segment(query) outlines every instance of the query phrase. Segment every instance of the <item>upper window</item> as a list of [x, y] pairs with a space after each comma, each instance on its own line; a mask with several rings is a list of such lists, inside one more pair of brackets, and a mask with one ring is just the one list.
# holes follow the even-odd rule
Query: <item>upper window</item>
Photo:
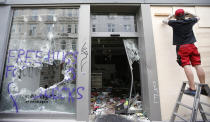
[[92, 32], [96, 32], [96, 25], [94, 24], [92, 24]]
[[[59, 112], [66, 113], [75, 113], [75, 104], [76, 100], [82, 98], [82, 88], [76, 88], [76, 75], [77, 45], [77, 39], [78, 9], [14, 9], [14, 14], [7, 53], [7, 57], [2, 86], [0, 90], [0, 112], [19, 112], [23, 113], [32, 112], [46, 112], [55, 113]], [[73, 12], [75, 14], [71, 14], [77, 19], [72, 20], [66, 15]], [[73, 27], [75, 32], [71, 33], [73, 29]], [[63, 10], [64, 14], [61, 14]], [[54, 21], [53, 18], [57, 18]]]
[[70, 25], [68, 25], [67, 33], [72, 33], [72, 26]]
[[107, 26], [108, 24], [108, 32], [115, 32], [115, 24], [108, 23]]
[[[91, 18], [94, 24], [94, 25], [92, 23], [92, 32], [136, 32], [136, 22], [135, 15], [133, 14], [116, 13], [115, 13], [93, 13]], [[96, 25], [101, 25], [99, 26], [95, 26]], [[96, 18], [97, 16], [97, 20]]]
[[29, 36], [35, 36], [35, 35], [37, 31], [36, 32], [37, 28], [37, 24], [32, 24], [28, 25], [30, 26], [29, 32]]
[[129, 23], [128, 25], [124, 25], [124, 32], [131, 32], [131, 25]]

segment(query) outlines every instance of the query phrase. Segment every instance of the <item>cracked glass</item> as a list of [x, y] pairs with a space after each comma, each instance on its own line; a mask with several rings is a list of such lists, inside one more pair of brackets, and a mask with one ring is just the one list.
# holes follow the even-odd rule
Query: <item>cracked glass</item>
[[[77, 41], [78, 35], [77, 31], [78, 19], [78, 8], [72, 8], [70, 9], [15, 9], [13, 18], [7, 55], [5, 66], [4, 76], [2, 84], [0, 100], [0, 112], [46, 112], [75, 113], [75, 108], [76, 100], [81, 98], [82, 97], [80, 93], [82, 88], [76, 90], [76, 77], [77, 47]], [[79, 94], [80, 98], [76, 98]]]

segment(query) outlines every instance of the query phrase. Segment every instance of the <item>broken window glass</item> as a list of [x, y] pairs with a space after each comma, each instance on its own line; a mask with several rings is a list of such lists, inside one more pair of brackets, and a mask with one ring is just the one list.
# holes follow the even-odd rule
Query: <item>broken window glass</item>
[[[70, 20], [68, 16], [63, 16], [66, 14], [60, 14], [65, 11], [67, 13], [72, 12], [72, 9], [22, 9], [16, 9], [12, 25], [12, 30], [22, 30], [10, 34], [10, 38], [4, 75], [4, 79], [2, 85], [0, 100], [0, 112], [50, 112], [75, 113], [75, 103], [77, 99], [83, 98], [82, 97], [81, 91], [85, 89], [81, 87], [76, 89], [76, 73], [77, 51], [76, 47], [77, 43], [77, 33], [72, 33], [71, 35], [63, 30], [63, 28], [69, 28], [64, 26], [65, 25], [78, 24], [78, 16], [74, 16], [74, 19]], [[78, 9], [73, 9], [75, 13], [78, 13]], [[17, 25], [21, 25], [21, 29]], [[75, 96], [79, 96], [79, 98]]]
[[129, 64], [131, 73], [131, 83], [130, 94], [128, 103], [128, 107], [130, 107], [131, 103], [132, 103], [131, 100], [133, 88], [133, 81], [134, 83], [133, 78], [134, 80], [133, 76], [134, 75], [133, 73], [133, 69], [132, 64], [135, 62], [139, 62], [140, 60], [140, 53], [138, 49], [137, 43], [135, 39], [124, 39], [123, 41], [125, 49]]

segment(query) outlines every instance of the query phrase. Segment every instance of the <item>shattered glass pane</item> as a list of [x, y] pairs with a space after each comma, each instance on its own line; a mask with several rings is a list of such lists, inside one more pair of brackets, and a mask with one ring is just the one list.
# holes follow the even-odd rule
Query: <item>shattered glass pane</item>
[[137, 62], [140, 61], [140, 54], [138, 48], [137, 43], [135, 39], [124, 39], [123, 41], [125, 49], [129, 64], [131, 73], [131, 83], [130, 92], [128, 104], [129, 109], [130, 109], [132, 101], [131, 100], [133, 88], [133, 81], [134, 83], [133, 78], [133, 69], [132, 65], [136, 60]]
[[[75, 108], [76, 94], [82, 95], [77, 92], [81, 89], [76, 89], [76, 71], [77, 53], [76, 49], [77, 41], [77, 29], [76, 29], [78, 22], [78, 9], [16, 9], [13, 19], [12, 28], [7, 55], [4, 77], [0, 99], [0, 112], [52, 112], [75, 113]], [[68, 25], [72, 25], [72, 29], [70, 33], [68, 30]], [[72, 16], [68, 16], [70, 12]]]
[[126, 52], [129, 62], [130, 65], [132, 65], [134, 61], [135, 61], [139, 62], [140, 60], [140, 53], [137, 45], [137, 41], [134, 39], [125, 39], [123, 40]]

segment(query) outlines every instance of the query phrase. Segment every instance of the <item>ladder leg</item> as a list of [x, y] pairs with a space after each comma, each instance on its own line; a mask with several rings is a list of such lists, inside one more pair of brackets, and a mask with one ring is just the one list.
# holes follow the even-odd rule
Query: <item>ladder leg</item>
[[207, 84], [204, 86], [204, 88], [210, 98], [210, 89]]
[[203, 110], [204, 111], [201, 105], [201, 103], [199, 103], [199, 107], [198, 105], [203, 121], [204, 119], [204, 122], [207, 122], [208, 120], [204, 112], [203, 114]]
[[196, 93], [194, 99], [193, 108], [191, 117], [190, 122], [196, 122], [198, 109], [198, 105], [200, 101], [200, 95], [201, 89], [200, 85], [197, 85], [197, 88]]
[[176, 115], [173, 113], [177, 113], [179, 106], [178, 102], [182, 102], [181, 101], [185, 88], [186, 84], [187, 83], [183, 82], [179, 95], [179, 97], [177, 99], [176, 104], [172, 113], [172, 115], [170, 121], [170, 122], [174, 122]]

